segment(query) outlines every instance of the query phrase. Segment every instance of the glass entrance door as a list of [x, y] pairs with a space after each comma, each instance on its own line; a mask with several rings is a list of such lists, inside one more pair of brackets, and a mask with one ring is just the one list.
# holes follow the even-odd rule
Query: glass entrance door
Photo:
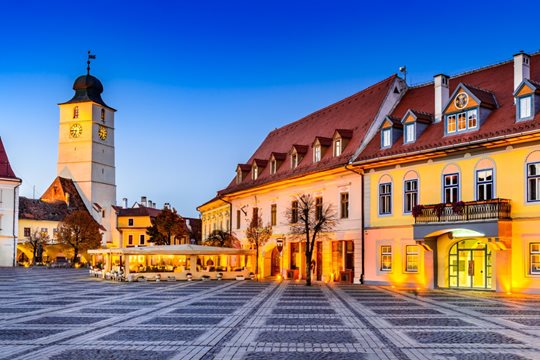
[[466, 288], [487, 289], [491, 288], [491, 251], [487, 248], [486, 244], [475, 240], [464, 240], [455, 244], [451, 249], [449, 255], [449, 287], [460, 288]]

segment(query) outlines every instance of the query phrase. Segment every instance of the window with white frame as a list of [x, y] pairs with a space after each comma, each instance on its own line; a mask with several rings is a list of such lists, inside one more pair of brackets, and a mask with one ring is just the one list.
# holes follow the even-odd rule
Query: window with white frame
[[476, 173], [476, 195], [477, 199], [475, 200], [481, 201], [493, 199], [493, 169], [486, 169], [484, 170], [478, 170]]
[[405, 129], [405, 143], [411, 143], [415, 141], [416, 139], [416, 125], [413, 123], [409, 124], [406, 124]]
[[519, 119], [526, 119], [531, 117], [532, 115], [532, 96], [525, 96], [527, 97], [523, 97], [519, 98]]
[[291, 156], [291, 168], [294, 169], [298, 166], [299, 160], [299, 155], [297, 153], [293, 153]]
[[407, 245], [406, 248], [406, 272], [418, 272], [418, 266], [419, 258], [418, 245]]
[[382, 132], [382, 140], [381, 138], [382, 143], [381, 147], [385, 148], [391, 146], [391, 129], [384, 129]]
[[530, 243], [529, 251], [530, 259], [530, 274], [540, 275], [540, 243]]
[[239, 184], [241, 183], [243, 179], [242, 175], [242, 171], [239, 169], [237, 171], [236, 183]]
[[380, 270], [383, 271], [391, 271], [392, 269], [392, 247], [389, 245], [384, 245], [380, 247], [381, 261], [380, 265], [381, 263]]
[[540, 163], [527, 163], [527, 202], [533, 202], [540, 201]]
[[379, 213], [380, 215], [384, 215], [391, 214], [392, 208], [391, 210], [392, 194], [392, 184], [390, 183], [381, 183], [383, 184], [379, 184]]
[[446, 133], [450, 134], [458, 132], [462, 132], [470, 130], [474, 130], [478, 128], [478, 109], [472, 109], [467, 111], [466, 111], [455, 114], [447, 115], [446, 118]]
[[275, 174], [277, 170], [277, 161], [274, 159], [272, 159], [270, 163], [270, 172], [271, 174]]
[[341, 155], [342, 151], [342, 140], [340, 139], [335, 139], [334, 142], [334, 156], [336, 157]]
[[259, 170], [257, 166], [256, 165], [252, 167], [252, 180], [257, 180], [259, 174]]
[[418, 179], [413, 179], [411, 180], [405, 180], [404, 185], [404, 213], [411, 213], [413, 208], [418, 204]]
[[345, 219], [349, 217], [349, 194], [348, 192], [344, 192], [340, 194], [340, 217], [341, 219]]
[[444, 203], [453, 203], [459, 201], [459, 174], [448, 174], [444, 175]]
[[315, 162], [319, 162], [321, 159], [321, 147], [320, 145], [316, 145], [313, 149], [313, 161]]

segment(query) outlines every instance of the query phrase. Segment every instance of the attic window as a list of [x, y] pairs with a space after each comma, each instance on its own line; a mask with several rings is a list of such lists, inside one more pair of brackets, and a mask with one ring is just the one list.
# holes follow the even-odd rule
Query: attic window
[[532, 96], [527, 96], [519, 98], [518, 106], [519, 108], [519, 120], [525, 120], [531, 118], [532, 114]]
[[252, 180], [257, 180], [257, 179], [259, 175], [259, 170], [257, 166], [258, 165], [254, 165], [252, 168]]
[[414, 123], [410, 123], [412, 124], [406, 124], [405, 127], [405, 137], [404, 142], [407, 143], [411, 143], [415, 141], [416, 139], [416, 127]]
[[79, 107], [77, 106], [76, 105], [73, 109], [73, 119], [78, 119], [79, 117]]
[[277, 162], [274, 158], [272, 161], [271, 159], [270, 166], [270, 172], [271, 174], [275, 174], [277, 170]]
[[334, 156], [337, 157], [341, 155], [342, 153], [342, 140], [340, 139], [335, 139], [334, 142]]
[[391, 129], [389, 128], [387, 129], [383, 129], [381, 135], [381, 146], [382, 148], [386, 148], [391, 146]]
[[451, 134], [456, 133], [477, 129], [478, 125], [478, 109], [474, 109], [466, 111], [449, 115], [447, 115], [446, 120], [446, 130], [447, 134]]
[[296, 153], [295, 153], [291, 155], [291, 168], [294, 169], [298, 167], [299, 159], [299, 155]]
[[313, 161], [316, 162], [322, 161], [321, 160], [321, 145], [315, 145], [313, 149]]
[[242, 173], [241, 169], [239, 169], [237, 170], [236, 183], [239, 184], [243, 181], [241, 180], [243, 180]]

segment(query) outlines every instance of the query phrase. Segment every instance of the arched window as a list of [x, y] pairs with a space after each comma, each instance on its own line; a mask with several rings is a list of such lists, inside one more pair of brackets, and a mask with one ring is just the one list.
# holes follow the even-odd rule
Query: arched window
[[392, 178], [388, 175], [384, 175], [380, 178], [378, 190], [379, 194], [379, 215], [390, 215], [392, 212]]
[[536, 202], [540, 201], [540, 151], [534, 151], [528, 155], [526, 161], [526, 169], [527, 187], [526, 202]]
[[73, 109], [73, 119], [78, 119], [79, 117], [79, 107], [77, 106], [76, 105]]

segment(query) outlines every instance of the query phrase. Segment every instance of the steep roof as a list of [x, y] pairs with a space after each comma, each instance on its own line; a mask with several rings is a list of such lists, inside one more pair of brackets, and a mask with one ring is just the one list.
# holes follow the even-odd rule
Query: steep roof
[[152, 208], [139, 205], [138, 207], [126, 208], [117, 208], [117, 215], [120, 216], [131, 216], [135, 217], [140, 216], [147, 216], [154, 217], [158, 216], [161, 212], [161, 210], [159, 209]]
[[17, 178], [11, 167], [7, 154], [2, 141], [0, 137], [0, 178], [2, 178], [17, 179]]
[[[251, 164], [254, 159], [270, 159], [271, 153], [287, 153], [289, 158], [291, 149], [295, 146], [300, 150], [307, 150], [304, 156], [295, 169], [291, 169], [289, 161], [284, 161], [275, 174], [270, 174], [270, 167], [265, 168], [259, 175], [257, 179], [253, 180], [248, 176], [238, 185], [234, 179], [226, 188], [218, 193], [223, 194], [231, 193], [275, 181], [330, 169], [346, 165], [361, 143], [366, 133], [369, 129], [397, 76], [394, 75], [334, 104], [317, 111], [301, 119], [270, 132], [260, 146], [246, 163]], [[353, 133], [348, 133], [351, 137], [341, 156], [334, 157], [331, 151], [326, 151], [320, 162], [312, 163], [313, 150], [311, 146], [317, 137], [331, 139], [336, 130], [347, 129]]]
[[[457, 146], [471, 142], [499, 136], [517, 134], [524, 131], [540, 129], [540, 114], [536, 114], [533, 120], [516, 122], [516, 112], [513, 95], [514, 89], [514, 71], [513, 60], [452, 77], [449, 79], [450, 94], [452, 94], [458, 85], [462, 83], [484, 102], [497, 106], [486, 119], [477, 131], [466, 132], [445, 136], [444, 121], [431, 124], [423, 132], [414, 143], [404, 144], [402, 135], [390, 148], [381, 149], [380, 142], [380, 136], [374, 136], [361, 154], [357, 157], [355, 161], [375, 161], [381, 157], [396, 156], [410, 152], [426, 151], [445, 146]], [[391, 115], [401, 118], [410, 109], [427, 113], [434, 113], [434, 87], [432, 82], [420, 86], [409, 88]], [[540, 54], [531, 55], [531, 79], [540, 81]]]

